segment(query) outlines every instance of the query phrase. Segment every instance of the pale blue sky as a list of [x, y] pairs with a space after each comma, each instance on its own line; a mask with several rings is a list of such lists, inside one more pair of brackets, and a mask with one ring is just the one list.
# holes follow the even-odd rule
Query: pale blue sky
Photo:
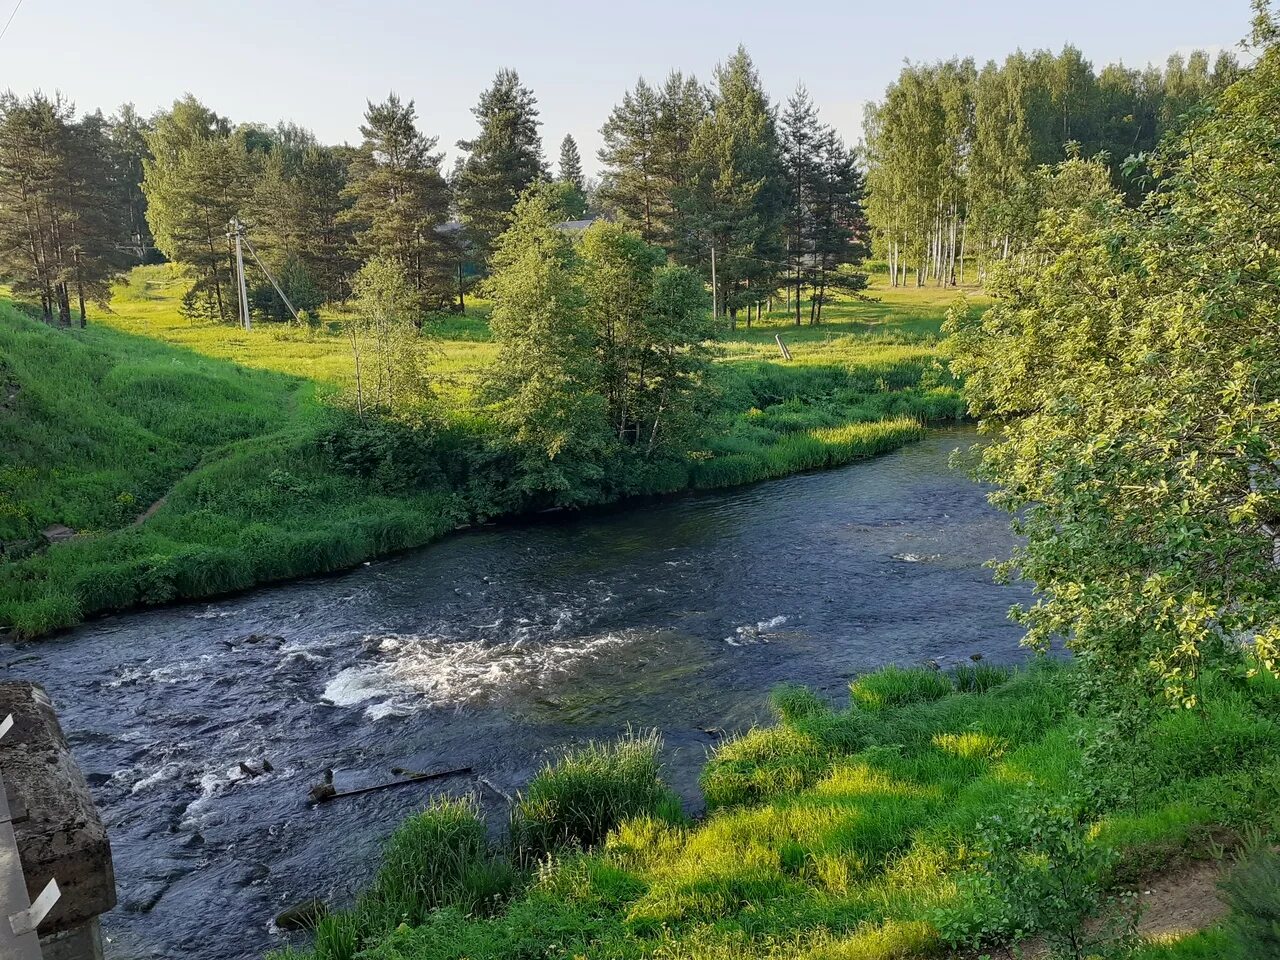
[[[147, 114], [189, 91], [235, 121], [294, 120], [328, 142], [355, 141], [365, 101], [393, 90], [417, 102], [421, 128], [448, 148], [475, 129], [468, 110], [498, 67], [513, 66], [540, 99], [545, 150], [554, 159], [561, 136], [570, 131], [579, 141], [589, 173], [595, 171], [600, 126], [613, 106], [640, 75], [659, 80], [674, 66], [703, 78], [741, 42], [747, 45], [772, 96], [783, 99], [802, 79], [830, 121], [853, 143], [860, 138], [863, 103], [878, 97], [906, 59], [923, 61], [963, 54], [983, 61], [1011, 51], [1075, 43], [1094, 64], [1162, 62], [1172, 50], [1233, 47], [1248, 33], [1248, 0], [950, 0], [785, 0], [593, 2], [534, 0], [527, 2], [338, 2], [334, 0], [24, 0], [0, 47], [0, 86], [23, 92], [60, 89], [83, 110], [131, 101]], [[0, 0], [0, 26], [13, 8], [13, 0]]]

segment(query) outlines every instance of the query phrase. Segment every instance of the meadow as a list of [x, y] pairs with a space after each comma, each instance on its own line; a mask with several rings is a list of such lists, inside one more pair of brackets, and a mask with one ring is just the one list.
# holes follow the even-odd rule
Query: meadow
[[[847, 704], [830, 705], [803, 688], [780, 688], [773, 697], [778, 722], [726, 741], [711, 755], [701, 780], [708, 812], [691, 820], [662, 782], [657, 738], [636, 736], [571, 752], [538, 775], [514, 804], [506, 838], [491, 842], [477, 808], [467, 799], [442, 801], [405, 823], [390, 840], [377, 880], [354, 904], [319, 921], [311, 949], [283, 951], [278, 960], [499, 960], [546, 957], [820, 960], [884, 960], [952, 954], [976, 956], [1035, 935], [1055, 956], [1155, 958], [1255, 956], [1233, 952], [1243, 914], [1217, 929], [1156, 939], [1136, 936], [1130, 892], [1169, 867], [1198, 857], [1229, 863], [1235, 849], [1259, 850], [1260, 831], [1275, 828], [1272, 800], [1280, 768], [1280, 684], [1268, 673], [1221, 683], [1204, 711], [1163, 711], [1138, 734], [1124, 763], [1102, 763], [1084, 747], [1100, 730], [1098, 721], [1073, 709], [1074, 666], [1038, 659], [1019, 671], [977, 664], [952, 671], [890, 667], [854, 680]], [[1246, 882], [1266, 901], [1258, 882], [1280, 878], [1273, 853]]]
[[[342, 569], [382, 554], [423, 544], [458, 527], [556, 503], [528, 498], [513, 481], [510, 451], [502, 449], [473, 398], [475, 384], [494, 355], [483, 302], [465, 314], [427, 318], [422, 343], [440, 399], [429, 425], [358, 421], [340, 401], [354, 371], [340, 307], [323, 311], [314, 326], [261, 323], [251, 330], [187, 320], [178, 310], [186, 281], [177, 267], [137, 267], [117, 289], [110, 312], [83, 329], [54, 329], [28, 318], [16, 304], [0, 302], [0, 411], [0, 626], [28, 638], [74, 624], [95, 613], [233, 592], [255, 584]], [[607, 463], [595, 488], [575, 492], [575, 502], [606, 503], [627, 497], [740, 484], [840, 464], [896, 448], [921, 436], [926, 424], [963, 416], [961, 392], [938, 355], [939, 332], [952, 291], [873, 289], [875, 299], [834, 304], [823, 326], [796, 328], [781, 308], [751, 327], [725, 332], [711, 382], [712, 408], [703, 434], [680, 460]], [[775, 333], [789, 343], [792, 360], [780, 359]]]

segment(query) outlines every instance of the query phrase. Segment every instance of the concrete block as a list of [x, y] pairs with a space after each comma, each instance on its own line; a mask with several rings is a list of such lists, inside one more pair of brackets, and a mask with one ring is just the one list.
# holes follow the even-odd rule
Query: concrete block
[[38, 930], [43, 942], [75, 941], [84, 936], [97, 940], [96, 917], [116, 905], [116, 896], [110, 844], [84, 778], [71, 755], [50, 700], [41, 686], [28, 682], [0, 681], [0, 719], [11, 712], [15, 725], [0, 742], [0, 770], [12, 808], [25, 810], [26, 819], [13, 825], [29, 895], [35, 898], [51, 877], [56, 878], [63, 895]]

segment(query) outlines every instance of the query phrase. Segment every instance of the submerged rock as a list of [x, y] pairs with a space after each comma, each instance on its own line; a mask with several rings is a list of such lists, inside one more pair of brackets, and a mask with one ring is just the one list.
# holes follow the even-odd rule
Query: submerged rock
[[329, 911], [327, 906], [322, 900], [312, 899], [287, 907], [275, 916], [274, 923], [280, 930], [313, 930], [319, 922], [327, 916]]

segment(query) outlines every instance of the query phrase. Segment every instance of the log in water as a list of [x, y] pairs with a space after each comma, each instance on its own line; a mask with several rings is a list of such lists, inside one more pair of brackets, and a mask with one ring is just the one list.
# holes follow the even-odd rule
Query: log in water
[[492, 787], [485, 794], [513, 793], [565, 744], [615, 735], [631, 724], [664, 732], [668, 775], [690, 804], [697, 804], [696, 775], [718, 735], [767, 719], [766, 693], [783, 680], [804, 683], [843, 703], [849, 678], [885, 663], [936, 659], [945, 667], [979, 651], [996, 663], [1019, 658], [1018, 631], [1004, 616], [1023, 591], [994, 585], [983, 561], [1009, 552], [1008, 519], [986, 506], [984, 491], [947, 467], [948, 453], [977, 439], [957, 429], [870, 462], [736, 490], [469, 531], [432, 547], [333, 577], [254, 591], [240, 597], [100, 620], [38, 645], [0, 650], [11, 678], [34, 678], [47, 686], [107, 824], [114, 848], [120, 906], [103, 920], [109, 959], [191, 956], [214, 960], [249, 957], [286, 942], [270, 925], [280, 909], [312, 898], [340, 902], [370, 876], [381, 840], [433, 793], [466, 786], [448, 780], [311, 807], [306, 792], [332, 767], [337, 792], [384, 782], [394, 766], [430, 771], [469, 766]]

